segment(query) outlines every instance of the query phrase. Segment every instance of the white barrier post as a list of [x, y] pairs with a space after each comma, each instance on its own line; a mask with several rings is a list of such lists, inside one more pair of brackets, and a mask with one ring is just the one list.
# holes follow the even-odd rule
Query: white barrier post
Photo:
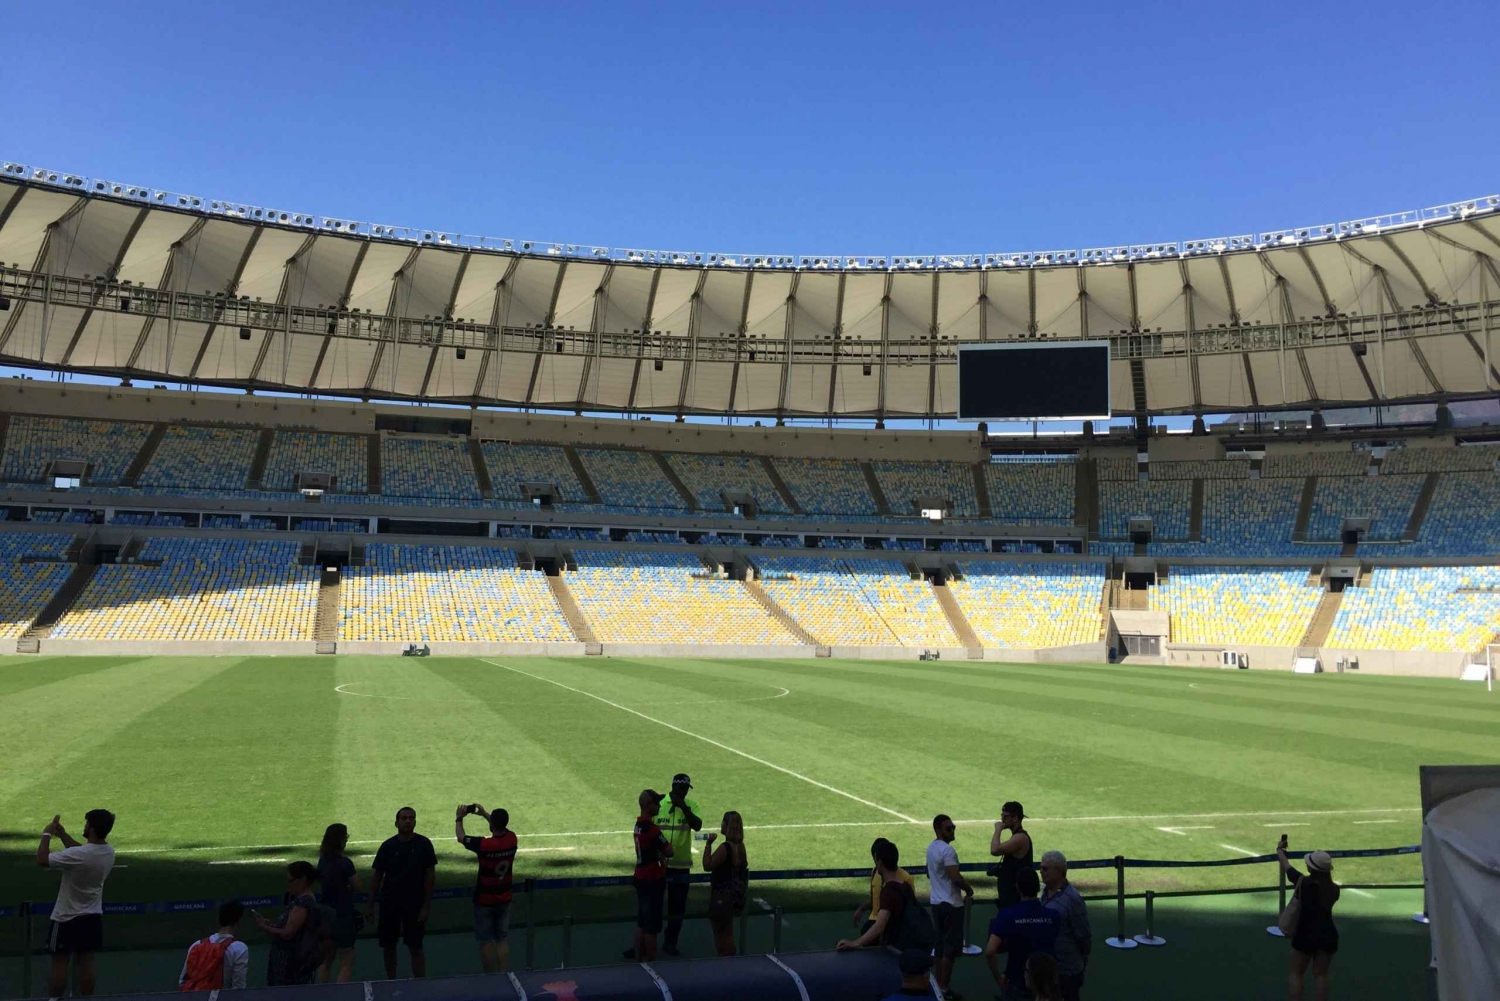
[[1134, 939], [1126, 935], [1125, 926], [1125, 876], [1124, 857], [1117, 855], [1114, 860], [1117, 877], [1117, 935], [1106, 939], [1106, 945], [1112, 948], [1126, 950], [1136, 948], [1138, 944]]

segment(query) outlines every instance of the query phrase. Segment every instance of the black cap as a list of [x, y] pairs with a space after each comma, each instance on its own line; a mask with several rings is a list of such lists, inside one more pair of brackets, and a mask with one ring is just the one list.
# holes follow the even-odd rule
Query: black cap
[[673, 787], [682, 786], [691, 789], [692, 785], [690, 777], [685, 773], [677, 773], [672, 780]]
[[905, 976], [914, 976], [926, 973], [932, 968], [932, 958], [927, 950], [907, 949], [900, 953], [898, 964], [901, 974]]

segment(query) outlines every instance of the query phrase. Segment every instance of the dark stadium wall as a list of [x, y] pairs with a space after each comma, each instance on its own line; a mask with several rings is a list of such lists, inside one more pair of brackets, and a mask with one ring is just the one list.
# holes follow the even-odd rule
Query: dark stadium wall
[[191, 393], [179, 391], [56, 384], [29, 380], [0, 380], [0, 411], [130, 421], [234, 424], [368, 434], [377, 430], [376, 414], [402, 418], [425, 416], [472, 420], [473, 435], [481, 438], [588, 446], [612, 446], [688, 452], [754, 452], [778, 456], [871, 459], [917, 459], [974, 462], [987, 456], [977, 431], [931, 431], [724, 426], [673, 422], [660, 418], [648, 421], [434, 407], [382, 405], [220, 392]]

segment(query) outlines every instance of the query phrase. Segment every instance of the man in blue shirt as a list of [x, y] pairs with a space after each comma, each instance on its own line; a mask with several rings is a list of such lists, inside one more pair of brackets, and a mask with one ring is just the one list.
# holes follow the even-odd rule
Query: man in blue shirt
[[[1027, 866], [1016, 873], [1016, 885], [1022, 902], [1000, 912], [990, 925], [988, 941], [984, 951], [987, 964], [996, 982], [1000, 987], [1002, 1001], [1031, 1001], [1033, 993], [1025, 984], [1026, 961], [1034, 952], [1053, 953], [1060, 922], [1059, 915], [1039, 901], [1040, 880], [1035, 870]], [[1003, 950], [1007, 955], [1004, 973], [1000, 970], [998, 956]]]

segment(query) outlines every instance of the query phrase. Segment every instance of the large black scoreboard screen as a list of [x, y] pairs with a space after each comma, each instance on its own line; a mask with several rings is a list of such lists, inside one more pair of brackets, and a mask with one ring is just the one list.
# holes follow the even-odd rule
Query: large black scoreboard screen
[[985, 344], [960, 346], [958, 358], [958, 419], [973, 421], [1020, 421], [1061, 419], [1102, 420], [1110, 416], [1109, 344], [1105, 341], [1085, 341], [1068, 344]]

